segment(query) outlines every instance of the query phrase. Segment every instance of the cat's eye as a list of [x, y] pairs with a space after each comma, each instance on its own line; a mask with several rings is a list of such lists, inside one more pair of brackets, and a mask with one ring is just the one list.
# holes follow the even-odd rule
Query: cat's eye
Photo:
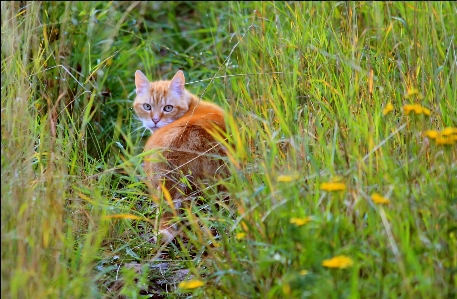
[[173, 110], [173, 106], [171, 105], [167, 105], [162, 109], [166, 112], [171, 112]]
[[143, 103], [143, 107], [146, 111], [150, 111], [151, 109], [151, 105], [146, 103], [144, 105]]

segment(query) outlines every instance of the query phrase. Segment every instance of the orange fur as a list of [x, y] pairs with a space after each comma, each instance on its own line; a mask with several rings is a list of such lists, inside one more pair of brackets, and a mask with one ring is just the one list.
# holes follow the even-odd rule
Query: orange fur
[[[203, 101], [189, 92], [184, 87], [184, 75], [180, 70], [171, 81], [165, 81], [149, 82], [141, 72], [137, 71], [135, 75], [135, 81], [137, 89], [137, 96], [134, 102], [134, 109], [144, 124], [154, 132], [145, 145], [145, 151], [158, 149], [145, 159], [145, 170], [152, 185], [158, 192], [163, 192], [162, 188], [166, 188], [170, 195], [177, 210], [183, 204], [188, 204], [191, 199], [189, 195], [199, 189], [199, 185], [207, 178], [215, 177], [219, 174], [225, 174], [222, 161], [213, 156], [225, 156], [225, 151], [215, 141], [211, 134], [221, 131], [225, 132], [224, 111], [217, 105]], [[169, 211], [162, 214], [160, 225], [160, 232], [166, 235], [170, 241], [176, 233], [176, 226], [170, 228], [170, 223], [173, 213]], [[190, 186], [182, 182], [183, 175], [191, 182]]]

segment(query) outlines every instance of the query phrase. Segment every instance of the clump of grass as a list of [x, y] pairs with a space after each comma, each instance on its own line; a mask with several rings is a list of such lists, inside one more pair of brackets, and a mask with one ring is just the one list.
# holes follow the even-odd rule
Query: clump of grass
[[[189, 295], [198, 298], [451, 298], [455, 296], [456, 240], [453, 224], [456, 220], [457, 155], [453, 131], [457, 123], [457, 86], [455, 46], [455, 5], [451, 2], [421, 3], [320, 3], [252, 2], [208, 3], [26, 2], [2, 2], [2, 295], [12, 298], [39, 298], [180, 297]], [[220, 140], [230, 149], [227, 163], [232, 175], [221, 181], [228, 194], [220, 194], [211, 185], [202, 199], [205, 204], [185, 211], [187, 243], [179, 239], [167, 245], [152, 244], [156, 199], [150, 196], [141, 166], [143, 141], [147, 136], [131, 112], [134, 70], [141, 69], [151, 78], [165, 78], [180, 68], [185, 71], [190, 90], [224, 106], [228, 112], [229, 140]]]

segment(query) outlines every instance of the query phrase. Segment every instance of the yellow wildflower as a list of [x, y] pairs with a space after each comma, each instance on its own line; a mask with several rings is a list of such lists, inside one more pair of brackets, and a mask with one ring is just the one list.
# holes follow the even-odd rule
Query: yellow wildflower
[[389, 204], [390, 202], [390, 200], [385, 198], [379, 194], [377, 193], [375, 193], [371, 195], [371, 199], [372, 199], [374, 203], [379, 204]]
[[432, 139], [436, 139], [438, 136], [439, 134], [440, 133], [434, 130], [427, 130], [427, 132], [426, 130], [424, 134], [427, 138], [428, 137]]
[[242, 232], [238, 232], [236, 235], [236, 239], [239, 240], [244, 239], [246, 235], [246, 233]]
[[392, 111], [394, 109], [393, 105], [389, 102], [386, 106], [383, 111], [383, 115], [385, 115]]
[[290, 221], [291, 224], [295, 224], [297, 226], [301, 226], [306, 224], [311, 221], [311, 217], [307, 217], [303, 218], [291, 218]]
[[423, 97], [423, 96], [419, 91], [419, 90], [415, 88], [410, 88], [412, 89], [408, 89], [407, 93], [405, 94], [405, 98], [408, 98], [412, 96], [413, 95], [417, 94], [417, 98], [422, 99]]
[[347, 268], [353, 265], [353, 260], [349, 257], [342, 255], [338, 255], [340, 256], [336, 256], [330, 259], [324, 260], [322, 263], [323, 266], [329, 268], [335, 268], [342, 269]]
[[204, 285], [204, 282], [200, 280], [196, 279], [192, 279], [194, 280], [184, 281], [179, 283], [179, 288], [184, 289], [193, 289], [198, 288]]
[[308, 274], [310, 272], [306, 270], [302, 270], [298, 273], [302, 276], [304, 276]]
[[412, 88], [408, 90], [406, 96], [407, 97], [412, 95], [420, 93], [419, 92], [419, 90], [415, 88]]
[[446, 128], [442, 130], [441, 135], [445, 136], [454, 135], [452, 134], [457, 134], [457, 128], [449, 127]]
[[456, 140], [457, 142], [457, 138], [453, 136], [451, 136], [448, 138], [441, 136], [440, 136], [435, 139], [437, 145], [452, 145]]
[[441, 132], [433, 130], [428, 130], [424, 132], [425, 136], [435, 140], [435, 141], [437, 145], [454, 144], [457, 140], [457, 128], [449, 127], [445, 128]]
[[430, 116], [431, 112], [428, 108], [422, 107], [422, 113], [428, 116]]
[[403, 106], [403, 110], [406, 115], [407, 115], [411, 112], [413, 112], [416, 114], [424, 114], [428, 116], [431, 114], [430, 110], [427, 108], [420, 106], [422, 105], [416, 104], [408, 104]]
[[425, 136], [435, 140], [436, 144], [439, 145], [449, 145], [454, 144], [457, 140], [457, 128], [449, 127], [447, 127], [440, 132], [441, 131], [430, 130], [425, 131], [424, 134]]
[[346, 185], [344, 183], [338, 182], [330, 182], [326, 183], [322, 183], [320, 187], [321, 190], [326, 191], [341, 191], [346, 189]]
[[279, 182], [288, 182], [296, 180], [300, 177], [299, 176], [298, 174], [294, 174], [292, 175], [281, 175], [277, 177], [279, 178], [277, 178]]

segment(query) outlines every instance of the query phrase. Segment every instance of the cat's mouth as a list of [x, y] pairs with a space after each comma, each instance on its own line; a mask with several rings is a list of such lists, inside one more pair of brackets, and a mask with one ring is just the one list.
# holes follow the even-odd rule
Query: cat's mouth
[[160, 127], [156, 125], [154, 126], [148, 126], [147, 128], [153, 132], [154, 132], [160, 128], [161, 126]]
[[143, 122], [143, 126], [153, 132], [159, 129], [160, 128], [161, 128], [166, 124], [164, 124], [160, 122], [156, 124], [151, 122], [146, 122], [148, 123]]

